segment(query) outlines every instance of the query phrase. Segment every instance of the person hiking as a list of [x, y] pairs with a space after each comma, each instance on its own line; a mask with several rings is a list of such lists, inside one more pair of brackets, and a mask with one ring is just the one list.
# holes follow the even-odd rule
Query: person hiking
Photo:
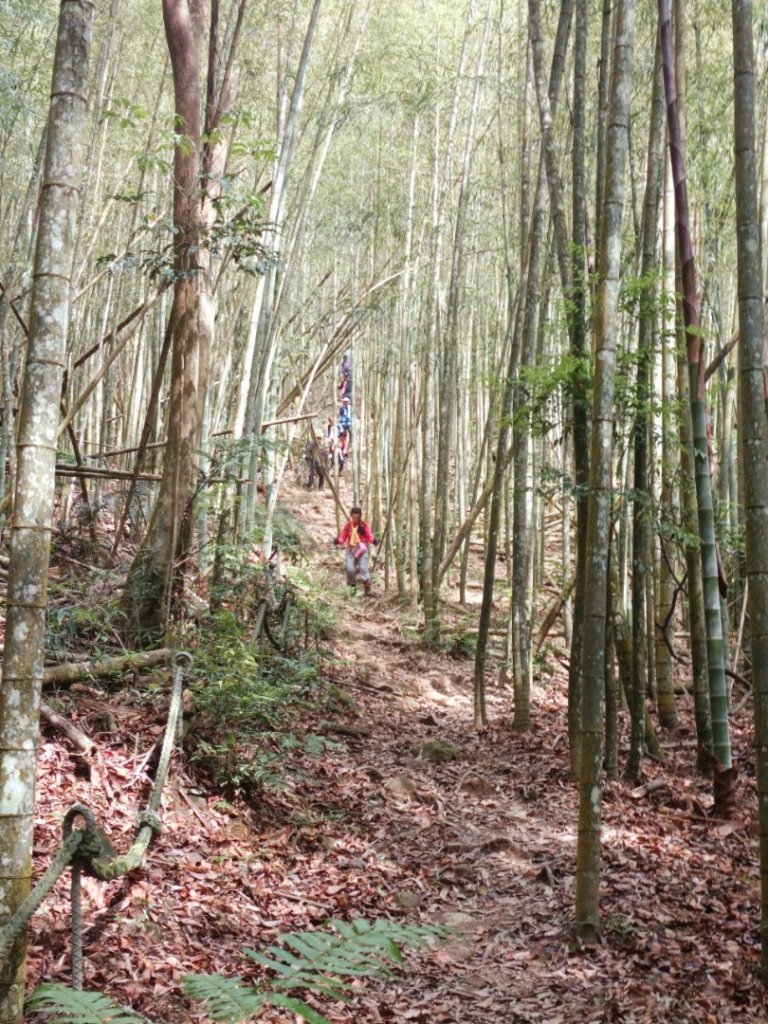
[[337, 447], [339, 455], [339, 461], [340, 471], [344, 466], [349, 456], [349, 442], [350, 440], [348, 431], [340, 428], [337, 441]]
[[337, 416], [338, 428], [340, 430], [351, 431], [352, 422], [351, 421], [351, 413], [350, 398], [343, 398], [339, 407]]
[[345, 398], [351, 398], [352, 385], [351, 380], [351, 375], [347, 373], [342, 376], [338, 389], [339, 395], [339, 400], [341, 401]]
[[350, 509], [350, 518], [342, 529], [338, 537], [334, 538], [334, 544], [346, 546], [345, 570], [348, 585], [355, 591], [358, 577], [362, 580], [366, 597], [371, 595], [371, 582], [369, 572], [369, 546], [378, 544], [369, 525], [362, 517], [361, 507], [355, 506]]
[[308, 470], [308, 481], [307, 485], [308, 489], [313, 490], [317, 478], [317, 489], [323, 489], [325, 476], [325, 470], [323, 454], [319, 444], [317, 440], [311, 440], [307, 442], [305, 453], [305, 459]]

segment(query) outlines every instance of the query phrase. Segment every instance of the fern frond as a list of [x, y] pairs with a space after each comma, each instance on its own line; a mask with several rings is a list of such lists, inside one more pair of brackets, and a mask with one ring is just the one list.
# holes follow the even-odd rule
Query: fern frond
[[46, 983], [37, 988], [27, 1002], [28, 1008], [46, 1015], [50, 1024], [147, 1024], [147, 1018], [122, 1007], [109, 997], [99, 993], [73, 990], [62, 984]]
[[341, 998], [349, 991], [351, 978], [385, 977], [391, 974], [393, 965], [399, 966], [404, 963], [401, 946], [420, 948], [446, 935], [446, 929], [437, 926], [403, 925], [384, 919], [369, 921], [362, 919], [349, 923], [334, 918], [329, 923], [335, 931], [322, 931], [295, 933], [279, 936], [282, 946], [268, 946], [264, 953], [245, 950], [246, 955], [278, 974], [272, 984], [277, 991], [301, 988]]
[[299, 1016], [310, 1024], [329, 1024], [328, 1019], [323, 1015], [302, 1001], [279, 993], [270, 993], [266, 998], [266, 1002], [274, 1006], [289, 1010]]
[[258, 1011], [265, 1004], [265, 996], [254, 987], [243, 985], [241, 978], [230, 978], [215, 974], [209, 975], [187, 975], [182, 980], [185, 992], [192, 998], [203, 1002], [208, 1015], [216, 1020], [229, 1022], [235, 1024], [248, 1018]]

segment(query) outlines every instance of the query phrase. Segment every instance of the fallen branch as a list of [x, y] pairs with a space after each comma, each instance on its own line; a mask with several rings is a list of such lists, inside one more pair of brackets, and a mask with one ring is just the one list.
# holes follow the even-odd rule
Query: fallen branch
[[566, 604], [575, 585], [575, 577], [573, 577], [563, 590], [557, 594], [542, 622], [538, 635], [534, 652], [534, 657], [538, 654], [543, 644]]
[[151, 666], [166, 661], [170, 653], [167, 648], [143, 652], [130, 652], [120, 656], [81, 663], [67, 663], [43, 669], [43, 685], [71, 682], [96, 676], [106, 676], [126, 671], [135, 668]]
[[651, 793], [661, 789], [668, 788], [669, 784], [666, 779], [655, 779], [634, 789], [629, 793], [629, 797], [634, 800], [640, 799]]
[[365, 738], [371, 736], [371, 729], [367, 727], [331, 721], [320, 722], [319, 731], [324, 733], [329, 732], [356, 738]]
[[79, 750], [89, 757], [96, 748], [96, 743], [65, 717], [54, 710], [43, 701], [40, 707], [40, 714], [43, 720], [61, 733]]
[[288, 423], [294, 423], [303, 420], [310, 420], [316, 418], [318, 414], [316, 413], [307, 413], [289, 417], [284, 417], [262, 423], [261, 428], [261, 432], [264, 433], [268, 428], [276, 425], [280, 425]]

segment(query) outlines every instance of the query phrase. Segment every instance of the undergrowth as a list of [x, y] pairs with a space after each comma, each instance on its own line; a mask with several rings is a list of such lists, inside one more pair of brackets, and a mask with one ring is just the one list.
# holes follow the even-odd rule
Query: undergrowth
[[336, 690], [328, 681], [329, 651], [322, 645], [332, 625], [326, 611], [317, 616], [315, 607], [293, 590], [288, 610], [278, 607], [271, 628], [255, 635], [251, 621], [243, 622], [228, 610], [220, 610], [201, 622], [191, 645], [195, 658], [194, 676], [190, 683], [190, 725], [186, 738], [186, 750], [196, 771], [229, 796], [238, 796], [250, 800], [266, 791], [285, 792], [285, 760], [295, 750], [319, 757], [329, 744], [322, 737], [304, 733], [302, 724], [326, 713], [337, 704]]
[[[260, 508], [254, 530], [245, 543], [216, 542], [208, 578], [189, 577], [174, 606], [174, 617], [163, 640], [164, 646], [187, 650], [194, 658], [193, 669], [185, 671], [185, 749], [188, 767], [201, 783], [211, 785], [228, 799], [238, 797], [254, 803], [268, 793], [291, 803], [290, 776], [299, 761], [323, 755], [333, 742], [310, 731], [313, 719], [321, 718], [338, 705], [340, 691], [333, 685], [334, 665], [329, 641], [336, 626], [332, 607], [306, 567], [306, 556], [314, 541], [290, 511], [279, 507], [274, 522], [274, 539], [279, 556], [265, 563], [257, 554], [263, 539], [263, 512]], [[62, 535], [57, 549], [67, 565], [66, 582], [53, 579], [47, 626], [47, 650], [62, 660], [101, 657], [124, 653], [127, 633], [116, 573], [76, 562], [69, 553], [73, 538]], [[164, 708], [168, 677], [161, 669], [135, 676], [130, 704]], [[101, 677], [88, 689], [90, 698], [109, 693], [116, 708], [132, 684], [124, 671], [111, 678]], [[73, 689], [67, 699], [77, 703], [79, 696]]]

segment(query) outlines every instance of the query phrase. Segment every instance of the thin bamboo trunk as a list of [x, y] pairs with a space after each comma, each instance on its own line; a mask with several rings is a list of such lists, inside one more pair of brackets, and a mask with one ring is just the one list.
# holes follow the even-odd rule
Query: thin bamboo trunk
[[659, 0], [659, 17], [671, 158], [675, 197], [676, 235], [682, 287], [682, 312], [686, 338], [693, 449], [702, 570], [714, 755], [723, 767], [731, 768], [731, 749], [728, 716], [723, 629], [720, 601], [720, 575], [718, 561], [710, 469], [702, 339], [699, 329], [698, 302], [696, 274], [688, 221], [688, 205], [683, 146], [677, 107], [677, 96], [672, 46], [670, 0]]
[[610, 538], [614, 412], [613, 404], [616, 361], [620, 245], [629, 118], [629, 89], [632, 69], [635, 14], [634, 0], [624, 0], [617, 7], [613, 65], [611, 75], [611, 102], [606, 151], [605, 195], [601, 216], [601, 248], [595, 330], [595, 372], [591, 438], [586, 581], [582, 671], [583, 680], [581, 758], [579, 785], [579, 830], [577, 848], [575, 911], [577, 935], [590, 945], [599, 938], [599, 887], [601, 860], [602, 729], [602, 700], [605, 676], [605, 640]]
[[664, 114], [662, 98], [660, 55], [657, 43], [651, 103], [651, 120], [649, 130], [645, 194], [642, 224], [642, 254], [640, 270], [639, 324], [636, 389], [635, 393], [633, 511], [631, 602], [632, 668], [631, 693], [631, 740], [627, 774], [636, 779], [639, 775], [643, 757], [645, 733], [645, 700], [647, 684], [647, 618], [646, 611], [647, 581], [652, 569], [651, 528], [651, 495], [649, 485], [649, 400], [651, 392], [651, 368], [657, 317], [656, 290], [653, 271], [657, 261], [656, 242], [660, 208], [663, 164]]
[[768, 983], [768, 471], [768, 423], [766, 419], [765, 334], [764, 295], [756, 181], [755, 124], [755, 75], [752, 32], [753, 17], [751, 0], [732, 0], [734, 59], [735, 156], [740, 344], [739, 349], [739, 438], [745, 497], [746, 547], [752, 661], [760, 844], [761, 908], [761, 971], [763, 983]]

